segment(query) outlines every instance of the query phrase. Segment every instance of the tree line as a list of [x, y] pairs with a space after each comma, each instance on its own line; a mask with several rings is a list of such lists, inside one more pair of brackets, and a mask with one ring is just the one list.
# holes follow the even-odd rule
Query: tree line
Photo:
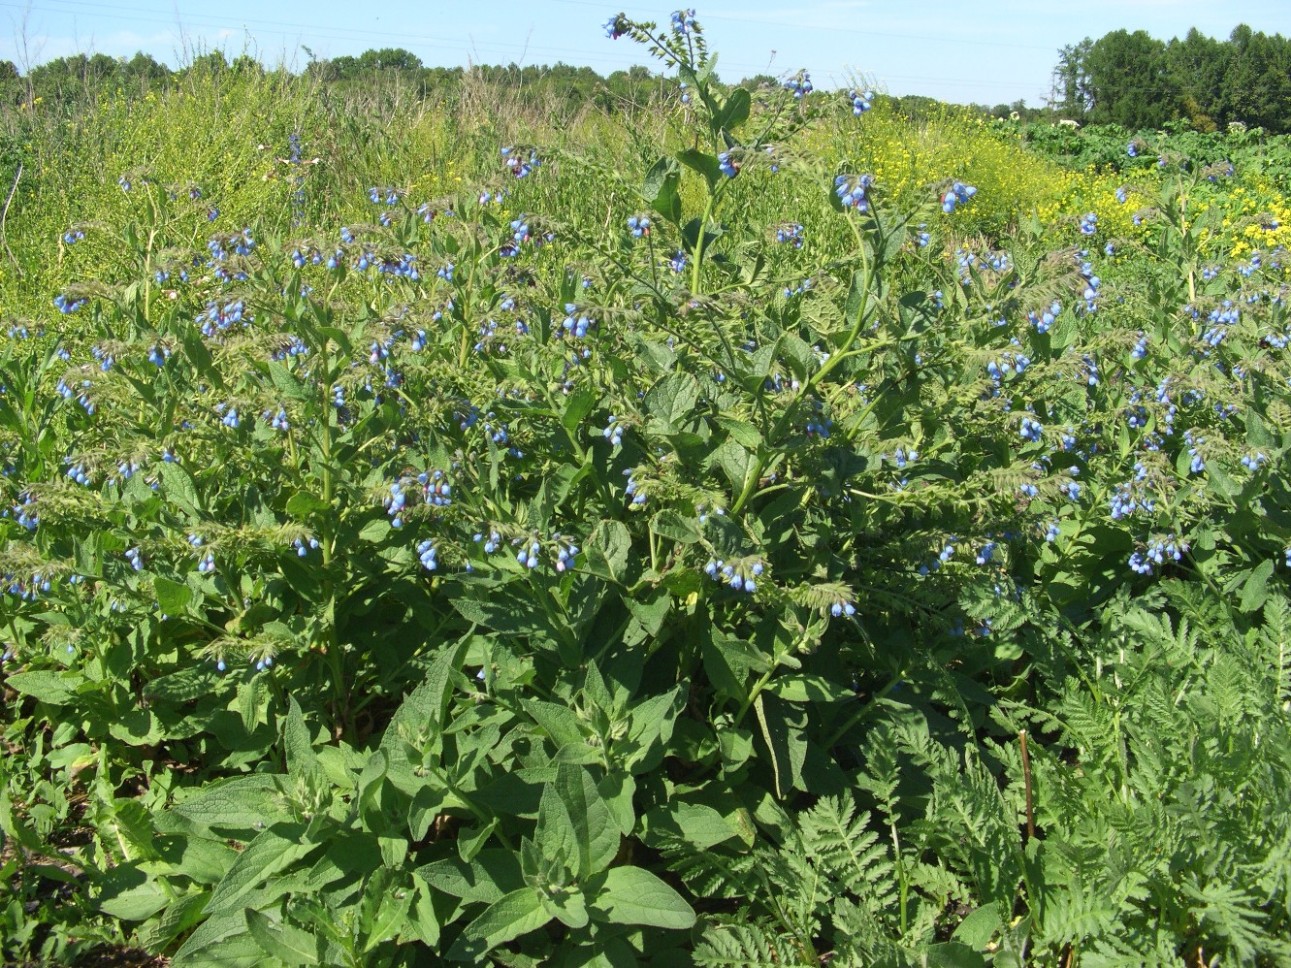
[[1263, 128], [1272, 133], [1291, 133], [1291, 41], [1278, 34], [1269, 35], [1239, 24], [1225, 41], [1207, 37], [1193, 27], [1184, 38], [1163, 42], [1142, 31], [1119, 30], [1063, 48], [1054, 72], [1052, 103], [1064, 116], [1087, 123], [1115, 123], [1131, 129], [1161, 127], [1180, 120], [1203, 132], [1223, 129], [1235, 122]]
[[[315, 83], [343, 93], [398, 86], [415, 97], [453, 101], [468, 81], [507, 86], [517, 100], [574, 108], [589, 103], [608, 110], [624, 104], [639, 104], [675, 86], [675, 82], [651, 74], [646, 67], [635, 66], [603, 76], [590, 68], [559, 63], [553, 66], [475, 65], [468, 68], [428, 66], [406, 48], [369, 49], [360, 55], [311, 60], [293, 79], [303, 83]], [[264, 75], [267, 68], [248, 54], [230, 58], [218, 50], [195, 56], [187, 66], [174, 70], [141, 51], [131, 58], [80, 54], [59, 58], [31, 68], [24, 74], [10, 61], [0, 61], [0, 103], [69, 103], [107, 91], [133, 96], [168, 87], [196, 74]]]

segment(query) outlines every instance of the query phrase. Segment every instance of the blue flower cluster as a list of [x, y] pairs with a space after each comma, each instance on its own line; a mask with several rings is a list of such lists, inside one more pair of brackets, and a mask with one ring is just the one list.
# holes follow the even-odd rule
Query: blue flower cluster
[[[1085, 299], [1085, 310], [1092, 313], [1097, 310], [1097, 300], [1101, 286], [1101, 278], [1094, 273], [1092, 263], [1086, 260], [1081, 262], [1079, 271], [1086, 284], [1081, 296]], [[1082, 257], [1087, 253], [1081, 252]]]
[[1129, 558], [1128, 563], [1131, 570], [1140, 575], [1149, 575], [1153, 573], [1153, 566], [1163, 566], [1167, 559], [1178, 562], [1189, 549], [1189, 544], [1177, 540], [1171, 533], [1167, 536], [1154, 538], [1143, 551], [1135, 551]]
[[941, 197], [941, 206], [944, 213], [952, 214], [959, 205], [967, 203], [977, 192], [976, 188], [959, 181], [955, 181], [947, 192]]
[[1228, 328], [1238, 323], [1240, 319], [1240, 309], [1234, 305], [1232, 301], [1225, 299], [1220, 306], [1208, 312], [1206, 319], [1210, 326], [1202, 333], [1201, 342], [1211, 348], [1217, 347], [1224, 339], [1227, 334]]
[[1019, 436], [1030, 442], [1040, 442], [1043, 435], [1043, 425], [1029, 416], [1023, 416], [1019, 430]]
[[625, 489], [625, 494], [631, 498], [631, 505], [641, 506], [645, 504], [647, 500], [647, 496], [641, 488], [641, 483], [637, 478], [638, 469], [634, 468], [623, 471], [623, 473], [627, 478]]
[[720, 559], [710, 559], [703, 571], [712, 579], [721, 582], [734, 590], [751, 594], [756, 591], [759, 578], [763, 575], [765, 566], [762, 561], [755, 559], [732, 563], [728, 563]]
[[607, 426], [603, 429], [603, 437], [615, 448], [620, 447], [622, 442], [623, 426], [618, 420], [617, 416], [611, 415], [608, 420]]
[[1034, 327], [1037, 333], [1043, 334], [1047, 332], [1056, 320], [1062, 309], [1061, 302], [1055, 299], [1047, 309], [1039, 311], [1033, 310], [1028, 312], [1027, 319]]
[[567, 303], [564, 308], [566, 315], [562, 321], [561, 332], [577, 339], [584, 339], [590, 330], [596, 326], [596, 321], [583, 310], [573, 303]]
[[425, 504], [435, 507], [446, 507], [452, 504], [451, 496], [452, 488], [443, 471], [436, 470], [432, 472], [422, 472], [416, 476], [415, 483], [420, 487], [414, 487], [414, 479], [406, 475], [390, 484], [388, 494], [383, 502], [391, 519], [392, 526], [399, 529], [404, 525], [403, 516], [410, 494], [420, 496]]
[[782, 224], [776, 228], [775, 241], [779, 244], [789, 244], [798, 249], [803, 247], [803, 226], [799, 223], [793, 222]]
[[937, 571], [954, 556], [958, 539], [955, 535], [949, 535], [937, 556], [931, 563], [920, 564], [917, 569], [920, 576], [925, 576], [932, 572]]
[[629, 24], [624, 15], [620, 13], [608, 19], [603, 26], [609, 39], [615, 40], [629, 32]]
[[1149, 514], [1155, 512], [1155, 503], [1153, 499], [1140, 496], [1134, 484], [1143, 480], [1146, 476], [1146, 470], [1140, 462], [1135, 464], [1136, 473], [1135, 482], [1124, 482], [1118, 485], [1116, 490], [1109, 500], [1109, 512], [1112, 520], [1121, 520], [1130, 517], [1139, 511]]
[[861, 212], [868, 212], [870, 201], [868, 193], [874, 184], [874, 177], [870, 174], [840, 174], [834, 180], [834, 191], [844, 208], [853, 208]]
[[221, 402], [215, 406], [216, 414], [221, 416], [221, 423], [226, 427], [232, 429], [237, 429], [240, 425], [240, 419], [238, 411], [236, 407], [230, 407], [227, 403]]
[[214, 555], [209, 549], [203, 550], [204, 539], [196, 534], [188, 534], [187, 539], [190, 546], [199, 552], [198, 572], [202, 574], [208, 574], [214, 572], [216, 567]]
[[1204, 435], [1195, 434], [1192, 429], [1185, 431], [1184, 438], [1188, 448], [1188, 454], [1190, 458], [1189, 469], [1191, 473], [1200, 473], [1205, 470], [1205, 462], [1200, 449], [1206, 442]]
[[671, 15], [671, 25], [673, 32], [679, 35], [684, 35], [695, 29], [697, 25], [695, 8], [675, 10]]
[[649, 235], [652, 223], [648, 215], [633, 215], [628, 217], [627, 222], [627, 226], [631, 235], [635, 238], [640, 238]]
[[856, 613], [856, 609], [852, 601], [841, 599], [832, 603], [829, 607], [830, 615], [836, 618], [841, 617], [853, 617]]
[[988, 374], [997, 386], [1001, 384], [1006, 377], [1014, 374], [1021, 375], [1031, 364], [1031, 359], [1023, 353], [1005, 351], [999, 358], [988, 361], [985, 368]]
[[85, 306], [87, 299], [83, 297], [69, 297], [65, 292], [54, 297], [53, 303], [60, 313], [66, 315], [74, 313], [78, 311]]
[[504, 166], [517, 179], [527, 177], [541, 162], [537, 154], [536, 150], [530, 149], [526, 158], [522, 151], [509, 147], [503, 147], [501, 150]]
[[719, 170], [728, 178], [734, 178], [739, 172], [742, 166], [742, 160], [735, 154], [730, 151], [724, 151], [718, 154]]
[[195, 318], [195, 322], [199, 324], [202, 335], [209, 338], [238, 324], [245, 324], [244, 316], [245, 306], [242, 300], [235, 300], [223, 302], [211, 300]]
[[83, 462], [79, 462], [72, 463], [70, 457], [66, 460], [70, 465], [66, 473], [67, 477], [76, 483], [83, 486], [87, 486], [92, 482], [88, 469]]
[[1079, 226], [1079, 230], [1083, 235], [1090, 236], [1094, 235], [1097, 230], [1097, 215], [1090, 211], [1081, 217]]
[[11, 512], [18, 524], [28, 531], [35, 531], [39, 524], [39, 514], [36, 508], [36, 500], [29, 492], [25, 491], [19, 495], [19, 503], [13, 506]]
[[580, 549], [571, 539], [558, 535], [556, 539], [557, 543], [557, 557], [555, 568], [557, 572], [562, 573], [573, 568]]
[[810, 93], [814, 90], [808, 71], [802, 70], [785, 81], [783, 87], [793, 93], [794, 98], [800, 100]]
[[262, 419], [269, 423], [272, 428], [281, 432], [287, 432], [290, 428], [288, 416], [285, 407], [279, 406], [276, 412], [271, 408], [262, 412]]
[[784, 297], [788, 299], [800, 296], [812, 289], [814, 284], [812, 278], [806, 278], [801, 283], [794, 287], [786, 287], [783, 291]]
[[[531, 539], [528, 544], [517, 552], [516, 559], [521, 566], [531, 569], [536, 569], [540, 563], [541, 543], [536, 539]], [[518, 539], [512, 544], [523, 544], [523, 539]]]
[[871, 110], [873, 105], [874, 93], [871, 91], [860, 92], [856, 90], [851, 90], [849, 94], [854, 115], [859, 116]]
[[438, 568], [437, 553], [437, 548], [432, 540], [427, 539], [420, 542], [417, 546], [417, 551], [419, 559], [424, 568], [429, 571], [434, 571]]

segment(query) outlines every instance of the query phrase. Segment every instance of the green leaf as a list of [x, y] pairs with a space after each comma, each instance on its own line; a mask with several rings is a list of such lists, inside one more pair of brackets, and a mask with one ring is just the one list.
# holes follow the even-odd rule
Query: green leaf
[[982, 955], [962, 943], [954, 941], [932, 945], [922, 950], [922, 963], [930, 968], [985, 968], [986, 962]]
[[741, 87], [731, 92], [714, 118], [714, 124], [720, 129], [727, 131], [732, 131], [748, 119], [751, 107], [751, 97], [749, 92]]
[[86, 681], [82, 673], [71, 671], [61, 672], [41, 670], [10, 674], [4, 681], [10, 688], [50, 705], [62, 705], [74, 698], [78, 687]]
[[709, 805], [675, 800], [650, 812], [646, 817], [651, 837], [663, 833], [684, 839], [701, 850], [705, 850], [738, 836], [739, 832], [729, 824], [719, 811]]
[[182, 584], [163, 577], [157, 576], [154, 580], [154, 588], [159, 609], [163, 614], [177, 616], [184, 613], [192, 597], [192, 591], [186, 584]]
[[255, 774], [249, 776], [218, 780], [205, 786], [196, 796], [174, 807], [176, 813], [207, 829], [229, 832], [247, 831], [286, 817], [279, 786], [280, 777], [268, 774]]
[[208, 915], [212, 916], [241, 909], [241, 901], [252, 891], [308, 854], [316, 846], [302, 841], [306, 825], [295, 823], [279, 823], [263, 831], [250, 842], [214, 890], [207, 908]]
[[605, 520], [598, 523], [586, 543], [586, 569], [611, 581], [622, 582], [627, 569], [631, 548], [631, 536], [626, 526], [621, 521]]
[[761, 433], [752, 423], [723, 416], [718, 416], [716, 421], [719, 426], [728, 433], [731, 438], [744, 447], [754, 451], [763, 444], [763, 438]]
[[767, 691], [785, 701], [794, 703], [821, 702], [827, 703], [855, 699], [855, 694], [847, 687], [818, 675], [802, 674], [794, 674], [776, 678], [767, 687]]
[[691, 148], [679, 152], [676, 156], [681, 163], [702, 175], [711, 190], [722, 178], [719, 159], [714, 155]]
[[379, 543], [385, 540], [393, 530], [390, 521], [384, 518], [379, 518], [368, 522], [360, 531], [358, 536], [360, 540], [371, 543]]
[[1270, 559], [1266, 559], [1249, 571], [1243, 584], [1239, 605], [1240, 610], [1248, 613], [1259, 610], [1270, 598], [1267, 585], [1274, 572], [1274, 562]]
[[276, 923], [270, 920], [268, 916], [258, 911], [248, 908], [245, 913], [249, 932], [265, 954], [280, 961], [289, 966], [316, 965], [321, 964], [319, 940], [305, 931], [286, 922]]
[[659, 159], [647, 173], [643, 187], [642, 196], [650, 207], [664, 218], [676, 224], [680, 221], [682, 212], [681, 198], [679, 193], [680, 173], [678, 165], [675, 159], [666, 156]]
[[547, 913], [569, 928], [577, 930], [586, 927], [590, 921], [584, 897], [581, 891], [575, 889], [541, 895]]
[[672, 736], [675, 721], [683, 703], [682, 688], [678, 685], [667, 693], [646, 699], [631, 710], [627, 738], [630, 748], [624, 755], [623, 764], [635, 774], [656, 768], [667, 744]]
[[171, 894], [163, 889], [159, 881], [149, 881], [116, 894], [98, 905], [100, 910], [111, 917], [129, 921], [143, 921], [165, 908], [172, 900]]
[[702, 536], [697, 524], [674, 509], [665, 509], [656, 514], [651, 521], [651, 530], [661, 537], [687, 544], [694, 544], [701, 540]]
[[293, 779], [300, 778], [309, 773], [317, 773], [321, 771], [318, 758], [312, 746], [312, 741], [305, 723], [301, 709], [295, 697], [291, 696], [289, 700], [289, 711], [284, 723], [283, 734], [288, 772]]
[[176, 505], [190, 517], [199, 517], [201, 513], [199, 497], [192, 477], [176, 463], [162, 462], [156, 466], [162, 495]]
[[544, 926], [551, 920], [536, 889], [525, 887], [507, 894], [492, 904], [466, 928], [462, 938], [448, 955], [455, 960], [477, 960], [491, 949]]
[[805, 790], [801, 773], [806, 760], [807, 741], [802, 728], [790, 722], [786, 711], [770, 696], [764, 692], [756, 697], [754, 706], [763, 739], [769, 752], [775, 777], [776, 795], [783, 800], [792, 789]]
[[713, 455], [713, 460], [726, 476], [732, 488], [737, 494], [742, 490], [749, 475], [752, 464], [750, 453], [733, 438], [728, 438], [722, 442]]
[[559, 638], [550, 620], [532, 596], [525, 598], [507, 593], [499, 593], [495, 588], [491, 595], [488, 590], [471, 588], [464, 594], [453, 597], [451, 603], [454, 609], [469, 621], [500, 632], [525, 634], [534, 637], [535, 643], [553, 646]]
[[469, 864], [453, 857], [432, 862], [414, 870], [415, 875], [437, 890], [470, 903], [494, 903], [510, 892], [518, 890], [524, 883], [518, 855], [512, 850], [494, 848], [481, 850]]
[[320, 497], [307, 491], [300, 491], [292, 495], [286, 503], [286, 511], [294, 519], [305, 519], [316, 513], [325, 513], [330, 509], [330, 505]]
[[671, 887], [652, 873], [642, 868], [631, 866], [615, 867], [588, 887], [589, 897], [596, 890], [592, 900], [592, 913], [599, 921], [615, 924], [642, 925], [683, 930], [695, 925], [696, 915], [690, 905]]
[[669, 433], [677, 432], [692, 419], [694, 409], [700, 398], [701, 390], [698, 382], [693, 375], [685, 372], [678, 372], [667, 375], [655, 384], [647, 393], [644, 400], [645, 409], [657, 424]]
[[554, 784], [549, 785], [544, 794], [540, 812], [548, 803], [548, 791], [557, 798], [568, 815], [574, 830], [578, 864], [576, 874], [581, 880], [603, 870], [612, 862], [620, 847], [621, 836], [616, 822], [587, 770], [571, 764], [561, 764]]
[[535, 699], [523, 699], [521, 704], [526, 713], [530, 715], [542, 730], [551, 738], [558, 748], [577, 745], [585, 745], [586, 741], [578, 715], [568, 706]]
[[956, 928], [952, 936], [952, 940], [959, 942], [977, 951], [984, 949], [993, 939], [1002, 926], [999, 909], [993, 902], [979, 908], [967, 915]]
[[310, 389], [293, 375], [282, 363], [270, 362], [268, 368], [271, 379], [279, 395], [299, 401], [309, 401], [313, 398]]
[[265, 954], [247, 929], [245, 915], [239, 910], [217, 916], [209, 917], [192, 932], [172, 958], [172, 964], [205, 968], [263, 968]]
[[561, 414], [561, 423], [571, 438], [577, 439], [578, 432], [584, 423], [586, 417], [591, 413], [597, 402], [597, 393], [587, 386], [581, 386], [563, 400], [563, 410]]

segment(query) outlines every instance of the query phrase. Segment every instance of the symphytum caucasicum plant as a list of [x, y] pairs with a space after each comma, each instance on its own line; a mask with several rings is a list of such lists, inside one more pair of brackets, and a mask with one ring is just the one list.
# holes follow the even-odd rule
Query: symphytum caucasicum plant
[[[62, 239], [71, 264], [87, 238], [115, 248], [114, 275], [67, 286], [44, 323], [14, 323], [0, 363], [3, 391], [4, 675], [10, 748], [0, 798], [12, 957], [125, 940], [188, 965], [406, 965], [488, 960], [507, 965], [1044, 963], [1066, 957], [1286, 956], [1288, 844], [1277, 820], [1287, 792], [1285, 608], [1287, 364], [1282, 252], [1223, 265], [1219, 214], [1193, 208], [1230, 172], [1174, 165], [1164, 192], [1125, 191], [1155, 233], [1147, 244], [1103, 238], [1097, 213], [988, 240], [958, 228], [978, 191], [953, 170], [927, 185], [922, 208], [894, 211], [878, 179], [845, 159], [834, 169], [794, 145], [812, 125], [849, 123], [862, 140], [871, 92], [829, 98], [799, 72], [773, 94], [723, 86], [692, 10], [663, 27], [614, 16], [605, 31], [643, 44], [676, 74], [673, 145], [637, 182], [541, 145], [500, 145], [495, 170], [456, 194], [425, 200], [394, 184], [370, 186], [367, 221], [309, 227], [297, 214], [305, 176], [291, 178], [293, 234], [221, 226], [216, 200], [143, 169], [120, 175], [133, 215], [126, 225], [80, 221]], [[544, 178], [611, 181], [610, 213], [543, 209]], [[70, 885], [82, 921], [55, 934], [33, 928], [27, 905], [50, 882]], [[62, 823], [80, 832], [71, 862], [49, 837]], [[1206, 751], [1178, 771], [1179, 749]]]

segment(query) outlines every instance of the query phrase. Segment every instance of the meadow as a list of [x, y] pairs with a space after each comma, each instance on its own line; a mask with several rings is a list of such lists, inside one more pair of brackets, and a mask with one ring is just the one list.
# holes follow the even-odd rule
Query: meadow
[[502, 87], [466, 82], [450, 105], [387, 83], [338, 92], [284, 73], [196, 70], [165, 90], [17, 106], [0, 120], [0, 181], [13, 188], [0, 220], [0, 691], [0, 961], [20, 965], [159, 958], [181, 965], [1096, 965], [1291, 964], [1291, 624], [1287, 274], [1289, 146], [1282, 137], [1026, 125], [949, 108], [911, 120], [871, 91], [815, 92], [802, 72], [772, 91], [722, 85], [698, 23], [681, 11], [663, 26], [612, 18], [606, 33], [653, 49], [671, 86], [648, 103], [547, 111]]

